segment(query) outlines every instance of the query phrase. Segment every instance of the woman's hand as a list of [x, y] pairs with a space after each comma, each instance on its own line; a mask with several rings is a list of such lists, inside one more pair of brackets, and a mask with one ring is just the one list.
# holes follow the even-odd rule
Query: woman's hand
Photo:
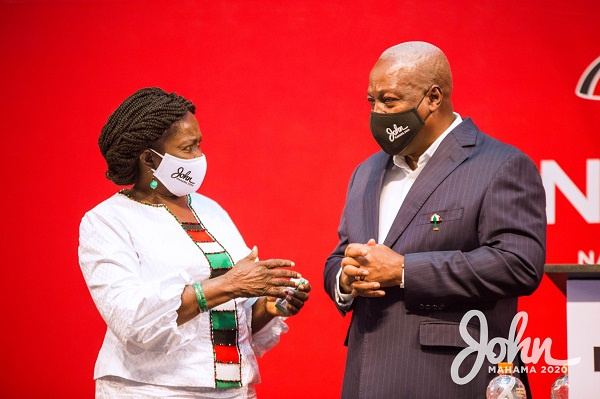
[[258, 250], [255, 246], [249, 255], [237, 262], [233, 268], [221, 277], [228, 280], [232, 287], [232, 297], [255, 297], [268, 296], [285, 298], [290, 287], [295, 288], [296, 284], [288, 279], [292, 278], [299, 278], [300, 274], [294, 271], [280, 268], [289, 268], [294, 266], [293, 262], [288, 260], [276, 259], [261, 261], [256, 261], [258, 254]]
[[[287, 268], [293, 267], [294, 263], [288, 260], [276, 259], [256, 262], [258, 251], [255, 246], [249, 255], [237, 262], [233, 268], [221, 276], [205, 280], [201, 282], [202, 289], [204, 293], [207, 308], [211, 309], [236, 298], [245, 297], [262, 297], [253, 306], [253, 319], [252, 324], [256, 331], [263, 327], [273, 316], [267, 310], [265, 296], [285, 298], [291, 290], [297, 286], [290, 278], [300, 278], [300, 274]], [[182, 324], [190, 320], [200, 313], [195, 291], [192, 285], [187, 285], [182, 295], [182, 305], [178, 312], [178, 325]], [[305, 291], [302, 295], [294, 294], [302, 302], [293, 301], [292, 309], [296, 314], [308, 296]]]
[[259, 298], [253, 306], [252, 319], [252, 330], [254, 334], [259, 331], [271, 320], [277, 316], [287, 317], [297, 314], [309, 297], [308, 293], [311, 289], [310, 284], [301, 284], [298, 288], [298, 290], [294, 290], [287, 288], [285, 289], [286, 293], [287, 304], [286, 308], [289, 313], [284, 312], [280, 310], [275, 306], [277, 298], [270, 296]]
[[288, 292], [285, 298], [287, 302], [286, 308], [289, 313], [282, 312], [275, 306], [277, 298], [269, 296], [266, 299], [265, 307], [268, 314], [272, 316], [283, 316], [283, 317], [295, 315], [301, 310], [305, 303], [309, 298], [308, 292], [312, 289], [308, 282], [307, 284], [301, 284], [297, 290], [285, 289]]

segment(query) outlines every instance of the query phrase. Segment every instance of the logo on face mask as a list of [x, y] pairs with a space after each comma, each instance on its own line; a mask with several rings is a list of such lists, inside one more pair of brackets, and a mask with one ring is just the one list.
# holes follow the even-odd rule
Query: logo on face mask
[[184, 175], [184, 169], [183, 167], [179, 167], [176, 173], [171, 174], [171, 178], [176, 179], [190, 186], [194, 186], [195, 183], [192, 180], [192, 176], [190, 176], [191, 171], [187, 171]]
[[418, 133], [431, 113], [431, 111], [423, 121], [417, 110], [423, 99], [428, 95], [424, 95], [416, 106], [405, 111], [394, 113], [381, 113], [372, 111], [370, 118], [370, 128], [373, 136], [381, 148], [387, 153], [391, 155], [396, 155], [405, 149]]
[[160, 181], [165, 187], [169, 191], [176, 196], [181, 196], [193, 193], [200, 187], [205, 176], [207, 167], [206, 158], [204, 154], [202, 156], [190, 159], [181, 159], [167, 153], [162, 155], [154, 150], [149, 149], [163, 159], [157, 169], [152, 169], [154, 177]]
[[394, 122], [393, 128], [394, 127], [393, 131], [391, 128], [387, 128], [386, 131], [389, 136], [389, 141], [392, 142], [396, 139], [410, 132], [410, 128], [407, 126], [402, 126], [398, 127]]

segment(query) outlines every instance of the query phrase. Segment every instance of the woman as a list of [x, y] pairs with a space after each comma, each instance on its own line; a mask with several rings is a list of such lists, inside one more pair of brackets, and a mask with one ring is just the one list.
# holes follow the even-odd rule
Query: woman
[[[95, 369], [96, 398], [136, 397], [219, 398], [255, 398], [254, 385], [259, 379], [256, 357], [275, 345], [287, 327], [280, 317], [298, 313], [307, 299], [310, 284], [297, 285], [289, 278], [299, 278], [299, 274], [289, 269], [295, 264], [287, 260], [257, 261], [257, 248], [248, 249], [228, 214], [215, 202], [196, 193], [206, 173], [206, 159], [200, 148], [202, 137], [195, 115], [195, 106], [184, 98], [157, 88], [146, 88], [138, 91], [125, 100], [109, 118], [100, 135], [99, 147], [108, 165], [107, 178], [119, 185], [130, 185], [86, 213], [80, 227], [79, 261], [93, 299], [108, 327]], [[287, 312], [276, 309], [274, 297], [287, 298]]]

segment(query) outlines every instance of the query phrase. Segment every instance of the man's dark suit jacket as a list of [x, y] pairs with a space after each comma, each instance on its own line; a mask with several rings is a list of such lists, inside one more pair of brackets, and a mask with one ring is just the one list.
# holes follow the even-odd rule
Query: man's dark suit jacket
[[[495, 375], [489, 372], [487, 359], [473, 382], [458, 386], [451, 380], [451, 365], [456, 355], [467, 345], [459, 333], [459, 322], [469, 309], [482, 310], [488, 325], [488, 341], [494, 337], [507, 337], [512, 319], [517, 312], [517, 296], [532, 294], [541, 281], [545, 259], [545, 196], [539, 173], [533, 162], [520, 151], [483, 133], [468, 117], [445, 137], [414, 183], [403, 203], [384, 242], [386, 246], [405, 256], [405, 288], [387, 288], [383, 298], [355, 298], [352, 307], [352, 319], [347, 338], [348, 351], [342, 394], [342, 398], [387, 399], [484, 398], [487, 383]], [[326, 291], [335, 302], [334, 292], [345, 248], [350, 243], [365, 243], [371, 238], [377, 239], [379, 204], [383, 175], [392, 164], [390, 155], [378, 152], [359, 165], [352, 176], [339, 229], [339, 244], [326, 262], [324, 274]], [[469, 334], [479, 341], [479, 323], [473, 318], [468, 326]], [[464, 376], [471, 370], [475, 354], [464, 360], [459, 375]], [[435, 213], [442, 218], [438, 231], [434, 231], [430, 218]], [[515, 366], [521, 366], [517, 358]]]

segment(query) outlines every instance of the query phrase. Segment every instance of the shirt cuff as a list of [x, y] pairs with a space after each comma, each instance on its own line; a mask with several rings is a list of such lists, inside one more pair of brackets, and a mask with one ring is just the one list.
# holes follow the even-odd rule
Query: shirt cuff
[[[181, 271], [167, 277], [163, 280], [151, 282], [139, 289], [136, 295], [130, 297], [126, 307], [131, 319], [129, 326], [126, 332], [126, 349], [133, 354], [138, 354], [145, 350], [170, 353], [188, 344], [196, 335], [193, 323], [188, 323], [178, 326], [176, 320], [178, 316], [177, 311], [181, 305], [181, 297], [186, 285], [192, 284], [192, 279], [186, 271]], [[113, 324], [119, 321], [115, 320]]]
[[251, 345], [257, 357], [262, 357], [266, 352], [279, 343], [281, 334], [288, 332], [289, 329], [287, 325], [284, 321], [286, 318], [277, 316], [271, 320], [262, 328], [257, 332], [252, 334], [252, 338]]
[[404, 281], [405, 283], [404, 276], [404, 266], [403, 264], [402, 271], [402, 275], [401, 279], [400, 288], [404, 288]]
[[351, 294], [347, 294], [341, 293], [339, 282], [342, 271], [341, 267], [336, 276], [336, 281], [338, 282], [335, 286], [335, 298], [337, 305], [345, 311], [349, 309], [352, 303], [354, 298]]

